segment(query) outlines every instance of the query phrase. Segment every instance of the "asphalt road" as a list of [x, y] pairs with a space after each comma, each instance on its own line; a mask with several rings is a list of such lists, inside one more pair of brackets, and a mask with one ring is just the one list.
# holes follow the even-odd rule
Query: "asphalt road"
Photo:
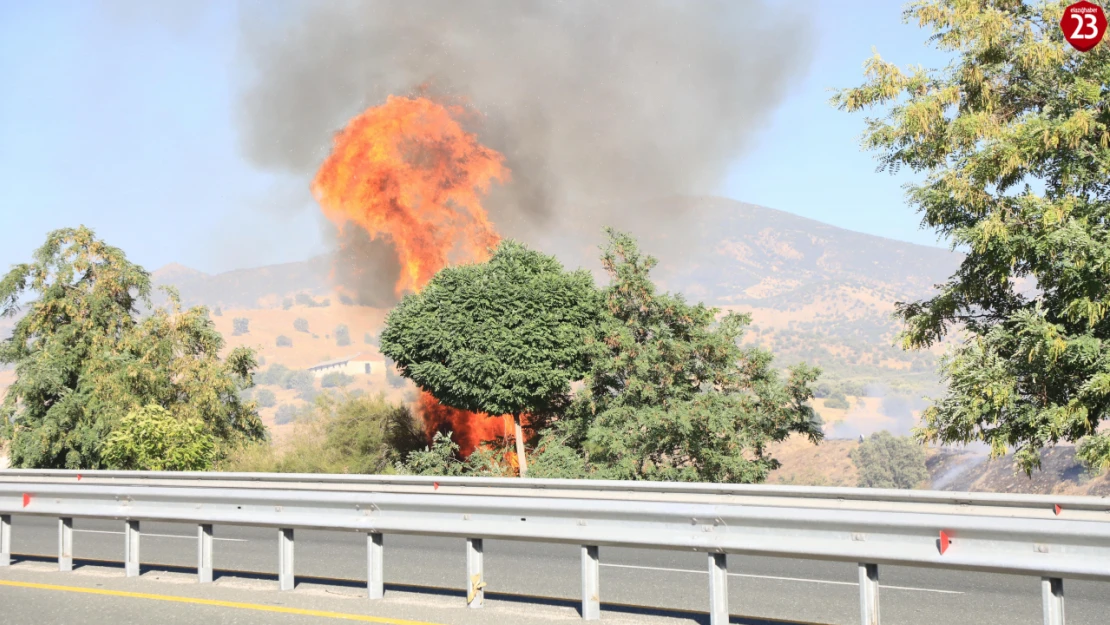
[[[298, 530], [295, 535], [298, 588], [292, 593], [277, 591], [277, 530], [217, 525], [213, 555], [218, 578], [213, 586], [192, 584], [196, 553], [195, 526], [159, 523], [142, 524], [141, 559], [147, 572], [142, 579], [124, 580], [119, 563], [123, 553], [122, 522], [74, 520], [74, 557], [79, 567], [74, 573], [51, 572], [57, 547], [57, 520], [47, 518], [14, 516], [12, 549], [15, 554], [38, 555], [0, 572], [0, 606], [44, 606], [26, 614], [28, 621], [9, 611], [3, 622], [72, 623], [71, 610], [108, 610], [115, 625], [131, 622], [211, 622], [210, 612], [227, 608], [194, 604], [142, 603], [120, 596], [69, 594], [63, 606], [50, 592], [30, 586], [4, 586], [5, 579], [22, 583], [87, 584], [93, 571], [101, 583], [132, 591], [140, 584], [143, 593], [188, 592], [195, 597], [209, 598], [221, 594], [268, 603], [308, 602], [315, 609], [385, 613], [394, 610], [403, 618], [448, 623], [536, 623], [577, 619], [580, 561], [577, 547], [485, 540], [487, 610], [466, 610], [462, 593], [466, 573], [463, 540], [386, 535], [385, 543], [386, 602], [358, 601], [365, 584], [365, 534]], [[1040, 581], [1036, 578], [885, 566], [880, 570], [882, 622], [887, 625], [933, 625], [937, 623], [988, 625], [1041, 624]], [[790, 623], [855, 624], [859, 622], [857, 568], [850, 563], [730, 556], [730, 610], [739, 624], [769, 618]], [[603, 621], [691, 623], [702, 621], [708, 602], [705, 554], [609, 548], [601, 550]], [[1069, 625], [1103, 625], [1110, 610], [1110, 583], [1065, 581], [1066, 608]], [[315, 622], [315, 616], [256, 613], [240, 610], [235, 617], [216, 617], [217, 622]], [[180, 582], [175, 584], [150, 582], [146, 578]], [[163, 619], [160, 610], [181, 614]], [[138, 620], [128, 621], [128, 609]]]

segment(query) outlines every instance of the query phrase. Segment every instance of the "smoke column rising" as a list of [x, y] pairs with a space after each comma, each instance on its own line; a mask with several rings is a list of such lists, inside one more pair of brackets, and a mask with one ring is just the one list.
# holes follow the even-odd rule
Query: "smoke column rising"
[[502, 234], [541, 245], [573, 231], [596, 237], [602, 224], [631, 229], [639, 235], [670, 231], [683, 220], [663, 203], [632, 204], [637, 200], [684, 193], [711, 193], [732, 161], [744, 154], [792, 85], [801, 78], [812, 55], [812, 27], [795, 9], [732, 1], [568, 1], [428, 0], [417, 2], [353, 1], [243, 4], [241, 53], [247, 75], [239, 113], [241, 148], [247, 159], [263, 169], [309, 180], [331, 148], [331, 136], [365, 108], [383, 103], [389, 94], [407, 95], [426, 84], [430, 94], [464, 98], [485, 116], [473, 129], [483, 143], [505, 155], [513, 180], [486, 199], [490, 216]]

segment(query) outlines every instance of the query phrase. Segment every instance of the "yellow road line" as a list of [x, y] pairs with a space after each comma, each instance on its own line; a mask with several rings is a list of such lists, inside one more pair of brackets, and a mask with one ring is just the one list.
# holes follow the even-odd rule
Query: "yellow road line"
[[392, 625], [438, 625], [434, 623], [355, 614], [257, 604], [143, 593], [36, 583], [0, 580], [0, 586], [60, 591], [119, 597], [143, 599], [249, 610], [309, 616]]

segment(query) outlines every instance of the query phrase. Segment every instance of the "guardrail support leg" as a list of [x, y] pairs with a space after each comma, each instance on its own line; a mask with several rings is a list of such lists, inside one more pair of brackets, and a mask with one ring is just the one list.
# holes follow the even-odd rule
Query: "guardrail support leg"
[[126, 577], [136, 577], [140, 575], [140, 522], [137, 520], [127, 520], [125, 523], [124, 533], [125, 537], [125, 573]]
[[467, 538], [467, 605], [471, 608], [481, 608], [484, 603], [484, 589], [485, 585], [484, 578], [483, 555], [483, 546], [482, 539]]
[[600, 620], [600, 577], [599, 546], [581, 546], [581, 563], [582, 605], [581, 612], [583, 620]]
[[294, 570], [294, 530], [291, 528], [281, 528], [279, 531], [279, 590], [293, 590], [295, 585]]
[[198, 583], [209, 583], [213, 581], [213, 524], [199, 524], [197, 530]]
[[728, 625], [729, 619], [727, 576], [727, 556], [723, 553], [709, 553], [708, 558], [710, 601], [710, 625]]
[[72, 528], [73, 522], [72, 518], [63, 517], [58, 519], [58, 555], [59, 571], [72, 571], [73, 567], [72, 549], [73, 545], [73, 533]]
[[879, 599], [879, 583], [878, 566], [874, 564], [861, 564], [859, 566], [859, 584], [861, 625], [880, 625]]
[[1044, 625], [1065, 625], [1065, 620], [1063, 580], [1060, 578], [1047, 578], [1042, 578], [1042, 593], [1043, 603]]
[[11, 565], [11, 515], [0, 515], [0, 567]]
[[382, 599], [384, 595], [384, 534], [372, 532], [367, 534], [368, 593], [368, 599]]

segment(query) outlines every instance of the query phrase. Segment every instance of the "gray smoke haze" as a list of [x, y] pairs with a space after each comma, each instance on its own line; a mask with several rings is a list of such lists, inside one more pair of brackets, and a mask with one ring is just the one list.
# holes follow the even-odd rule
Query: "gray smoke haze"
[[247, 77], [239, 113], [242, 153], [259, 167], [301, 178], [306, 186], [331, 147], [331, 137], [353, 116], [393, 94], [407, 95], [426, 83], [432, 95], [463, 96], [485, 116], [475, 129], [483, 143], [504, 153], [512, 173], [512, 183], [491, 193], [487, 207], [500, 233], [544, 247], [574, 231], [596, 241], [603, 224], [625, 229], [642, 236], [673, 229], [684, 220], [663, 203], [636, 203], [665, 194], [712, 194], [731, 162], [745, 153], [786, 93], [802, 76], [812, 56], [812, 26], [803, 14], [786, 6], [728, 0], [677, 1], [651, 0], [576, 1], [426, 0], [419, 2], [362, 0], [355, 2], [297, 2], [244, 5], [241, 50]]

